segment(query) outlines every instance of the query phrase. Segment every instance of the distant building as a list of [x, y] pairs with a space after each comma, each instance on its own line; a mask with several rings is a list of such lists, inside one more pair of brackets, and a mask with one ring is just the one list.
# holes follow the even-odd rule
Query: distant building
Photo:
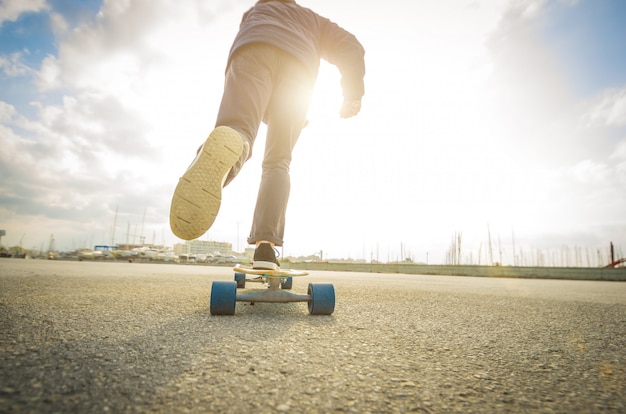
[[199, 254], [210, 255], [214, 255], [218, 253], [225, 256], [232, 254], [232, 243], [211, 241], [194, 240], [190, 241], [187, 241], [183, 244], [175, 244], [173, 248], [176, 255], [185, 255], [195, 256]]

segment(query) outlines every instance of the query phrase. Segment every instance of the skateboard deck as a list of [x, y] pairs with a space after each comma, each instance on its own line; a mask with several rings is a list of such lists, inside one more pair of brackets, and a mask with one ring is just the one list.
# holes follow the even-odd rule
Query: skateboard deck
[[248, 266], [240, 265], [236, 265], [233, 270], [236, 272], [246, 273], [252, 275], [258, 275], [272, 277], [292, 277], [307, 276], [308, 272], [300, 270], [286, 269], [273, 270], [267, 269], [254, 269]]

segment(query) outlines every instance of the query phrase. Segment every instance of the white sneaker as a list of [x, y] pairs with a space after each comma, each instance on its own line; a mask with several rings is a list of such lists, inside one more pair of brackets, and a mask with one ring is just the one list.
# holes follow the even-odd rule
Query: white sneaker
[[219, 126], [212, 131], [194, 160], [178, 183], [173, 195], [170, 211], [170, 226], [174, 234], [181, 239], [190, 240], [200, 237], [209, 229], [215, 220], [221, 204], [222, 190], [224, 183], [229, 172], [239, 159], [243, 149], [243, 142], [238, 132], [229, 127]]

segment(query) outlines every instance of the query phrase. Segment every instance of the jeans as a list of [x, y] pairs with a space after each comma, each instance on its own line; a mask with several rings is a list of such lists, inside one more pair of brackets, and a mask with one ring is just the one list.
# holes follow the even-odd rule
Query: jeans
[[286, 212], [290, 190], [289, 170], [292, 151], [304, 126], [315, 80], [304, 64], [291, 55], [271, 45], [259, 43], [255, 43], [240, 48], [231, 59], [226, 75], [224, 91], [215, 126], [227, 126], [237, 131], [250, 145], [249, 160], [260, 123], [264, 120], [267, 124], [266, 146], [262, 166], [262, 176], [248, 242], [254, 245], [257, 241], [266, 240], [282, 247], [284, 233]]

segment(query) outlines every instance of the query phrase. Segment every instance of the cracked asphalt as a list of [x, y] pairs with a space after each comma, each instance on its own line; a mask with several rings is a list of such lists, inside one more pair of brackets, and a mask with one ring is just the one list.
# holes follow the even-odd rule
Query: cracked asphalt
[[333, 282], [338, 303], [332, 316], [310, 316], [305, 303], [247, 305], [238, 302], [235, 316], [211, 316], [208, 308], [212, 280], [233, 280], [231, 268], [183, 265], [0, 259], [0, 412], [51, 413], [57, 412], [134, 413], [352, 412], [356, 413], [539, 412], [626, 412], [626, 282], [557, 281], [381, 274], [314, 272], [308, 277], [294, 279], [293, 292], [305, 294], [309, 282]]

